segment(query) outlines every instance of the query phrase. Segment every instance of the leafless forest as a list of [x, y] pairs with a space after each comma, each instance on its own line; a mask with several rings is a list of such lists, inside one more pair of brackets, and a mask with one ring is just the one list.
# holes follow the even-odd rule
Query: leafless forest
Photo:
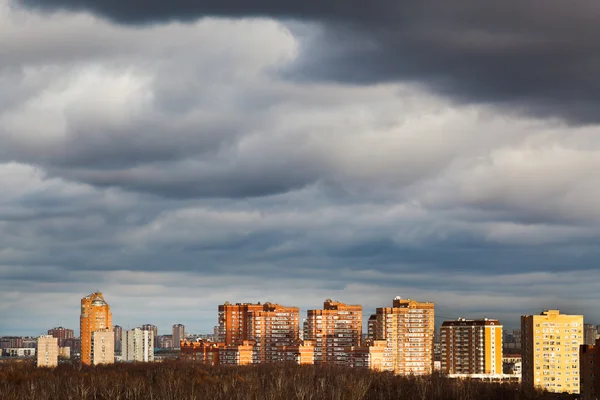
[[440, 399], [454, 400], [569, 399], [573, 397], [521, 390], [518, 385], [498, 384], [451, 380], [438, 374], [427, 377], [408, 377], [346, 368], [287, 365], [265, 365], [246, 367], [208, 367], [191, 363], [166, 362], [151, 364], [119, 364], [86, 368], [75, 365], [62, 365], [54, 369], [39, 369], [28, 363], [0, 364], [0, 399], [7, 400], [195, 400], [203, 399], [218, 400], [316, 400], [320, 399], [343, 400], [417, 400]]

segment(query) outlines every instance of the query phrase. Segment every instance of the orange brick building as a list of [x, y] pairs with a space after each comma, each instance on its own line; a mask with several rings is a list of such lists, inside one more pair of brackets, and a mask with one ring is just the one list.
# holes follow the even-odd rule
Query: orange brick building
[[387, 341], [383, 340], [378, 340], [372, 341], [368, 340], [364, 345], [350, 348], [349, 351], [349, 366], [355, 368], [362, 368], [377, 371], [393, 371], [394, 368], [393, 359], [391, 348], [387, 346]]
[[299, 307], [286, 307], [278, 304], [268, 303], [261, 304], [239, 303], [234, 305], [227, 302], [219, 307], [219, 341], [228, 346], [241, 345], [246, 341], [254, 341], [253, 362], [258, 363], [279, 361], [277, 347], [296, 345], [299, 335]]
[[[112, 322], [112, 316], [109, 305], [104, 300], [102, 293], [96, 292], [81, 299], [80, 331], [81, 337], [81, 363], [87, 365], [92, 365], [95, 358], [93, 353], [94, 345], [93, 340], [94, 336], [94, 332], [112, 332], [113, 327]], [[114, 343], [109, 346], [114, 349]], [[114, 363], [114, 352], [112, 361]], [[96, 347], [101, 349], [101, 346]]]
[[441, 361], [441, 371], [447, 374], [472, 375], [502, 375], [502, 324], [497, 320], [493, 319], [467, 320], [462, 317], [457, 320], [444, 321], [440, 329]]
[[277, 348], [277, 357], [278, 361], [282, 362], [293, 363], [303, 365], [310, 365], [314, 364], [315, 341], [299, 341], [297, 344], [289, 346], [282, 346]]
[[434, 303], [428, 302], [418, 302], [413, 300], [396, 297], [393, 301], [393, 308], [377, 308], [376, 313], [370, 317], [368, 324], [370, 338], [376, 340], [385, 340], [391, 349], [395, 374], [409, 374], [422, 375], [431, 374], [433, 370], [433, 353], [435, 328], [434, 323]]
[[315, 349], [314, 358], [315, 364], [328, 363], [348, 365], [349, 359], [349, 348], [359, 346], [362, 333], [362, 306], [358, 305], [347, 305], [343, 303], [326, 299], [322, 310], [308, 310], [304, 336], [304, 340], [310, 340], [315, 342]]
[[224, 347], [224, 343], [213, 342], [201, 340], [197, 342], [182, 341], [180, 344], [180, 358], [183, 360], [196, 362], [208, 365], [219, 365], [219, 361], [220, 349]]

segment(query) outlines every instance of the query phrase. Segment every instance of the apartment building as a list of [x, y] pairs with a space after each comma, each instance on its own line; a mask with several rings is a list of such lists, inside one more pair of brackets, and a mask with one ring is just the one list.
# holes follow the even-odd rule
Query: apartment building
[[580, 393], [580, 367], [579, 352], [584, 340], [583, 335], [583, 315], [569, 315], [561, 314], [559, 310], [547, 310], [538, 315], [527, 315], [521, 317], [522, 368], [522, 381], [525, 386], [539, 388], [558, 393], [562, 392], [575, 393]]
[[154, 362], [154, 336], [152, 331], [136, 328], [131, 330], [123, 331], [122, 344], [122, 361], [148, 362]]
[[54, 337], [50, 335], [42, 335], [37, 340], [37, 367], [54, 367], [58, 365], [58, 359], [59, 351], [58, 338]]
[[180, 348], [180, 358], [183, 360], [196, 362], [207, 365], [219, 365], [220, 349], [224, 347], [225, 343], [212, 342], [204, 340], [201, 340], [197, 342], [183, 341]]
[[454, 375], [499, 375], [503, 374], [502, 365], [502, 326], [498, 320], [485, 318], [477, 320], [469, 320], [460, 318], [456, 320], [444, 321], [440, 328], [441, 360], [441, 369], [443, 373]]
[[410, 374], [421, 375], [432, 374], [433, 368], [434, 336], [435, 332], [434, 319], [434, 303], [428, 302], [418, 302], [414, 300], [397, 297], [393, 300], [392, 307], [382, 308], [377, 308], [376, 313], [369, 318], [368, 325], [370, 339], [387, 341], [387, 346], [391, 348], [393, 367], [394, 372], [398, 374]]
[[278, 347], [292, 346], [297, 343], [299, 336], [299, 307], [288, 307], [268, 302], [263, 304], [240, 303], [234, 304], [227, 302], [219, 307], [219, 325], [218, 332], [219, 341], [228, 346], [239, 345], [246, 341], [254, 342], [253, 353], [253, 363], [275, 362], [279, 361]]
[[181, 347], [180, 346], [181, 341], [185, 340], [185, 326], [181, 324], [175, 324], [172, 328], [172, 346], [177, 349]]
[[378, 340], [372, 341], [369, 339], [366, 343], [360, 346], [349, 348], [349, 367], [368, 369], [376, 371], [393, 371], [394, 366], [392, 353], [391, 349], [388, 345], [386, 340]]
[[591, 345], [587, 344], [580, 346], [580, 393], [583, 397], [583, 399], [597, 399], [600, 392], [600, 340], [596, 340], [595, 344]]
[[63, 327], [56, 327], [49, 330], [48, 331], [48, 335], [58, 339], [58, 346], [61, 347], [65, 346], [65, 341], [68, 339], [74, 338], [74, 332], [72, 329], [68, 329]]
[[[81, 299], [80, 331], [81, 333], [81, 363], [87, 365], [92, 365], [95, 360], [108, 359], [111, 357], [105, 357], [109, 348], [113, 359], [107, 362], [114, 363], [114, 337], [112, 331], [113, 327], [112, 322], [112, 314], [109, 306], [104, 299], [102, 293], [96, 292]], [[96, 344], [94, 346], [94, 334], [97, 332], [101, 334], [97, 336]], [[106, 337], [105, 332], [110, 332], [110, 345]], [[94, 358], [94, 351], [97, 351], [96, 355]]]
[[115, 362], [114, 353], [114, 335], [110, 328], [105, 328], [105, 330], [97, 330], [92, 332], [91, 345], [91, 365], [108, 364], [112, 364]]
[[326, 299], [322, 309], [318, 310], [308, 310], [305, 330], [304, 335], [304, 340], [315, 341], [314, 361], [316, 364], [327, 363], [349, 365], [350, 359], [350, 348], [359, 346], [362, 334], [362, 306], [358, 305], [349, 305], [336, 301], [330, 299]]

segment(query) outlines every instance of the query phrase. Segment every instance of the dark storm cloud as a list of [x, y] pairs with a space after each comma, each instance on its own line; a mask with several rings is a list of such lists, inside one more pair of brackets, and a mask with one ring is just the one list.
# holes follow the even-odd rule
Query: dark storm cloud
[[301, 56], [286, 73], [295, 78], [314, 80], [324, 79], [344, 82], [371, 83], [390, 81], [413, 81], [463, 102], [488, 102], [535, 114], [563, 117], [575, 123], [598, 122], [600, 118], [596, 111], [600, 97], [600, 7], [595, 0], [568, 2], [558, 0], [525, 2], [514, 0], [490, 3], [468, 0], [448, 2], [439, 0], [413, 2], [392, 0], [366, 1], [194, 1], [189, 0], [144, 2], [143, 8], [133, 0], [21, 0], [25, 5], [47, 9], [87, 10], [121, 23], [140, 24], [178, 20], [189, 21], [208, 16], [233, 17], [273, 17], [322, 23], [323, 31], [305, 42]]

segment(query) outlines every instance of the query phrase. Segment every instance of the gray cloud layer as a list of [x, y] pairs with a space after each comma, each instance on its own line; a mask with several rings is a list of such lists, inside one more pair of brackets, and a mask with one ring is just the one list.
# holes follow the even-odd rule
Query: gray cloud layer
[[485, 4], [475, 0], [446, 1], [434, 0], [416, 2], [392, 0], [368, 1], [202, 1], [182, 0], [166, 2], [157, 0], [145, 2], [142, 8], [136, 1], [75, 0], [20, 0], [24, 5], [44, 9], [88, 10], [120, 23], [141, 24], [174, 21], [192, 21], [204, 17], [269, 17], [318, 22], [320, 32], [303, 46], [302, 55], [287, 72], [291, 76], [312, 81], [319, 79], [366, 84], [380, 82], [413, 81], [461, 102], [486, 102], [537, 115], [562, 117], [576, 123], [598, 122], [597, 109], [600, 97], [598, 51], [600, 47], [600, 10], [596, 1], [584, 0], [568, 3], [558, 0], [525, 2], [514, 0]]
[[[576, 37], [565, 28], [578, 12], [594, 15], [589, 2], [561, 11], [555, 3], [547, 1], [544, 14], [510, 21], [503, 4], [475, 18], [479, 9], [460, 2], [450, 11], [442, 4], [439, 11], [382, 2], [359, 13], [357, 8], [318, 10], [301, 9], [287, 3], [228, 12], [218, 10], [153, 14], [150, 2], [145, 16], [112, 12], [108, 1], [93, 7], [119, 24], [85, 12], [38, 13], [0, 0], [0, 310], [2, 333], [39, 333], [53, 325], [77, 326], [78, 298], [98, 288], [104, 291], [121, 326], [155, 323], [164, 331], [178, 321], [197, 331], [209, 331], [215, 322], [216, 305], [224, 301], [275, 301], [313, 309], [326, 297], [363, 304], [367, 312], [399, 295], [438, 302], [440, 316], [494, 316], [515, 327], [519, 315], [553, 307], [585, 314], [591, 323], [600, 320], [595, 308], [600, 210], [600, 135], [586, 107], [594, 107], [594, 53], [583, 48], [596, 40], [594, 34], [581, 38], [567, 62], [541, 62], [539, 48], [561, 55]], [[295, 22], [261, 18], [219, 19], [196, 17], [207, 14], [299, 17]], [[515, 48], [522, 52], [523, 72], [503, 68], [515, 61]], [[553, 39], [544, 27], [552, 20], [562, 39]], [[515, 15], [529, 15], [529, 5], [513, 4]], [[596, 30], [584, 18], [573, 30]], [[529, 76], [537, 79], [526, 85], [514, 85]]]

